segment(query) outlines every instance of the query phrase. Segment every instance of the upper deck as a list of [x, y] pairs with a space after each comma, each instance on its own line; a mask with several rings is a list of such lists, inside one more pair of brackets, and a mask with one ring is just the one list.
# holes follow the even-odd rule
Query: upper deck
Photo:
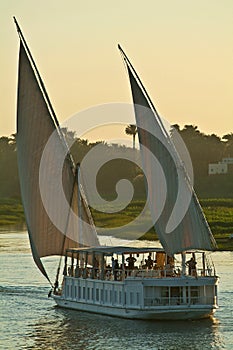
[[205, 252], [199, 251], [190, 251], [181, 253], [171, 257], [163, 249], [157, 248], [137, 248], [121, 246], [114, 247], [96, 247], [76, 249], [68, 249], [67, 252], [63, 274], [67, 276], [79, 278], [88, 278], [104, 280], [110, 280], [121, 281], [127, 278], [155, 278], [178, 277], [188, 276], [193, 278], [204, 277], [212, 277], [216, 275], [214, 265], [208, 258]]

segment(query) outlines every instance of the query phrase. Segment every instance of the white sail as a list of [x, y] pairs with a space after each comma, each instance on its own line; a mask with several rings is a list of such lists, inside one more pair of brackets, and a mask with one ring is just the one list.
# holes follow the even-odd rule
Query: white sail
[[[152, 217], [156, 217], [156, 211], [161, 210], [161, 212], [156, 221], [154, 227], [164, 248], [169, 254], [173, 254], [191, 249], [203, 249], [210, 250], [214, 248], [216, 244], [197, 198], [186, 173], [183, 164], [181, 164], [180, 159], [160, 118], [134, 69], [121, 48], [119, 47], [126, 63], [129, 76], [135, 111], [135, 115], [140, 145], [146, 147], [141, 147], [143, 169], [146, 176], [148, 188], [148, 194], [150, 201], [150, 206]], [[161, 178], [159, 175], [158, 167], [152, 165], [154, 156], [162, 168], [166, 181], [166, 199], [162, 190]], [[188, 207], [182, 209], [184, 202]], [[163, 201], [163, 208], [161, 209], [161, 201]]]
[[[33, 256], [36, 263], [44, 275], [48, 278], [41, 262], [40, 258], [44, 256], [55, 255], [63, 255], [66, 249], [70, 247], [74, 248], [82, 246], [97, 246], [99, 243], [87, 206], [84, 202], [84, 198], [81, 196], [81, 206], [78, 205], [78, 192], [79, 192], [71, 159], [64, 145], [61, 135], [57, 129], [51, 115], [46, 99], [45, 92], [41, 86], [27, 49], [21, 38], [20, 44], [18, 84], [17, 119], [17, 147], [18, 163], [21, 192], [24, 209]], [[53, 133], [53, 147], [47, 155], [46, 177], [54, 183], [52, 190], [54, 194], [54, 198], [50, 197], [47, 203], [54, 208], [56, 215], [55, 221], [48, 214], [48, 209], [42, 199], [41, 194], [39, 180], [41, 159], [46, 145], [49, 139]], [[61, 161], [62, 157], [64, 160], [62, 171], [63, 183], [63, 189], [67, 202], [71, 205], [64, 208], [64, 205], [58, 201], [56, 196], [57, 190], [56, 184], [57, 178], [56, 167], [56, 163]], [[85, 225], [83, 232], [79, 232], [80, 225], [78, 222], [78, 216], [90, 225]]]

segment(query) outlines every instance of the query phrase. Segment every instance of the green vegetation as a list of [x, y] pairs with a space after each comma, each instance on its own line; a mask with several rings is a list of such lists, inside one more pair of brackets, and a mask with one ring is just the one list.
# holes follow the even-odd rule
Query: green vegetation
[[[190, 154], [194, 171], [194, 187], [199, 198], [202, 198], [201, 203], [213, 233], [217, 241], [219, 249], [228, 249], [233, 250], [233, 239], [228, 239], [233, 232], [233, 165], [229, 166], [229, 170], [228, 174], [215, 175], [208, 175], [208, 164], [220, 162], [222, 158], [233, 157], [233, 133], [226, 134], [222, 139], [216, 135], [206, 135], [200, 132], [196, 126], [186, 124], [182, 130], [178, 125], [174, 125], [172, 130], [177, 130], [184, 141]], [[105, 228], [122, 226], [134, 220], [142, 211], [145, 199], [145, 191], [144, 187], [145, 183], [142, 170], [132, 162], [122, 158], [122, 152], [127, 154], [130, 159], [135, 159], [137, 164], [140, 158], [139, 151], [128, 147], [115, 144], [110, 145], [105, 142], [90, 143], [86, 140], [76, 138], [74, 132], [63, 129], [63, 131], [69, 144], [73, 144], [71, 150], [72, 155], [76, 163], [81, 162], [83, 158], [92, 148], [98, 144], [102, 149], [102, 153], [108, 155], [111, 160], [104, 164], [98, 173], [96, 181], [98, 191], [103, 198], [110, 201], [116, 198], [116, 183], [121, 179], [127, 179], [134, 185], [135, 193], [132, 203], [126, 209], [114, 214], [107, 214], [92, 210], [93, 215], [97, 226]], [[24, 216], [21, 201], [17, 164], [16, 134], [9, 137], [0, 137], [0, 144], [0, 224], [1, 227], [7, 226], [20, 225], [24, 223]], [[157, 238], [153, 228], [152, 228], [141, 238], [153, 240]], [[133, 141], [137, 131], [134, 125], [130, 125], [126, 127], [128, 135], [133, 136]]]
[[200, 202], [202, 206], [205, 214], [214, 236], [218, 245], [218, 250], [233, 250], [233, 239], [228, 238], [233, 234], [233, 199], [207, 199]]
[[22, 205], [20, 201], [16, 199], [10, 198], [7, 199], [0, 199], [0, 225], [1, 227], [10, 226], [19, 226], [25, 223], [24, 213]]
[[[233, 251], [233, 239], [228, 238], [233, 234], [233, 199], [203, 199], [201, 204], [218, 245], [218, 250], [229, 250]], [[144, 201], [136, 200], [130, 203], [127, 208], [117, 213], [109, 214], [94, 210], [91, 210], [97, 227], [108, 228], [118, 227], [129, 223], [137, 217], [141, 212], [144, 206]], [[24, 224], [24, 217], [22, 205], [19, 200], [13, 199], [0, 199], [0, 226], [4, 227], [16, 225], [18, 226]], [[152, 228], [140, 239], [152, 240], [156, 240], [157, 236], [152, 226]]]
[[[219, 250], [233, 250], [233, 239], [228, 238], [233, 234], [233, 199], [205, 199], [201, 201], [202, 207], [212, 231], [215, 238], [217, 242]], [[122, 211], [118, 213], [110, 214], [101, 213], [94, 210], [92, 212], [95, 222], [98, 227], [102, 227], [106, 228], [117, 227], [128, 223], [134, 219], [139, 215], [142, 210], [144, 205], [144, 201], [136, 200], [131, 203], [127, 208]], [[145, 234], [140, 239], [154, 240], [158, 239], [153, 227]]]

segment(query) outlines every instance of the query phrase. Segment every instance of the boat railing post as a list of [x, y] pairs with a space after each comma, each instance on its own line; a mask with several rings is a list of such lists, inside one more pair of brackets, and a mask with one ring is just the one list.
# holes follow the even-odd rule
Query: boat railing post
[[205, 276], [206, 275], [206, 271], [204, 270], [206, 269], [205, 264], [205, 254], [203, 251], [202, 256], [202, 269], [203, 273], [202, 271], [202, 276]]
[[182, 275], [185, 276], [186, 274], [186, 256], [185, 252], [183, 252], [181, 253], [182, 259]]
[[100, 279], [103, 280], [105, 279], [105, 264], [104, 257], [104, 253], [101, 253], [101, 258], [100, 271], [101, 269], [100, 275]]
[[67, 254], [66, 252], [64, 264], [63, 275], [66, 276], [67, 276]]
[[72, 251], [71, 262], [71, 277], [74, 277], [74, 256]]
[[76, 258], [76, 263], [75, 272], [75, 276], [76, 278], [80, 277], [80, 273], [79, 262], [79, 253], [77, 253]]
[[87, 270], [88, 256], [88, 252], [85, 252], [85, 260], [84, 271], [83, 278], [87, 278]]
[[91, 278], [94, 279], [95, 277], [95, 252], [92, 252], [92, 263]]
[[125, 260], [123, 252], [122, 254], [122, 279], [124, 282], [125, 278]]

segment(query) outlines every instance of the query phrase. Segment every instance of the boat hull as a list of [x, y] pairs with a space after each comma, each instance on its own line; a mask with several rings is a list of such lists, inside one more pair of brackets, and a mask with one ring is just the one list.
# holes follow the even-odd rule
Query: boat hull
[[210, 305], [198, 305], [181, 306], [157, 307], [143, 308], [137, 309], [124, 307], [108, 306], [79, 302], [65, 299], [61, 296], [54, 295], [53, 297], [56, 303], [59, 307], [76, 310], [118, 317], [132, 319], [160, 320], [189, 320], [209, 318], [209, 317], [213, 316], [217, 308], [216, 306]]
[[[118, 269], [117, 273], [110, 267], [105, 269], [103, 264], [103, 268], [98, 271], [94, 268], [79, 269], [74, 274], [73, 263], [69, 267], [68, 274], [64, 276], [61, 287], [54, 291], [53, 297], [58, 306], [65, 308], [131, 319], [164, 320], [183, 320], [208, 318], [212, 316], [218, 307], [217, 304], [217, 293], [218, 277], [211, 274], [212, 270], [205, 271], [204, 266], [193, 274], [182, 274], [178, 268], [175, 271], [167, 268], [163, 269], [135, 268], [131, 270], [126, 268], [125, 270]], [[112, 257], [112, 252], [107, 251], [106, 256], [102, 255], [101, 261], [107, 260], [107, 266], [109, 266], [108, 260]], [[165, 258], [165, 253], [159, 251], [156, 255], [159, 264], [159, 258]], [[138, 260], [141, 261], [140, 253], [144, 256], [145, 250], [136, 251]], [[120, 247], [120, 251], [118, 257], [124, 248]], [[125, 250], [129, 255], [128, 246]], [[74, 257], [78, 252], [72, 252]], [[122, 256], [122, 262], [126, 258]]]

